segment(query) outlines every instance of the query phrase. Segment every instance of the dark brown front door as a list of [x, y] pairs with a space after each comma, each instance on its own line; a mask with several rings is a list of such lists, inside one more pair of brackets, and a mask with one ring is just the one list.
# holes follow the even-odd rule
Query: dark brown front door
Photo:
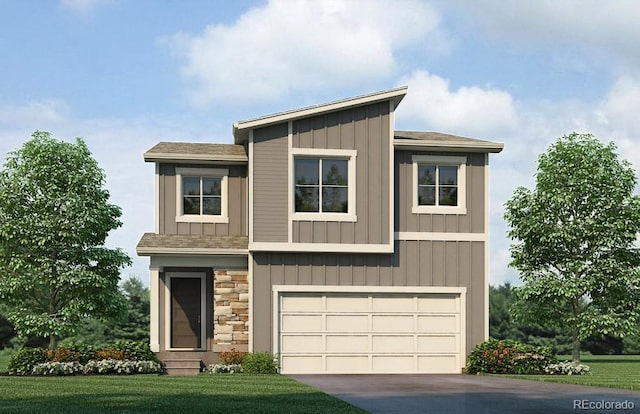
[[171, 348], [201, 348], [201, 278], [171, 278], [171, 319], [172, 323], [171, 342]]

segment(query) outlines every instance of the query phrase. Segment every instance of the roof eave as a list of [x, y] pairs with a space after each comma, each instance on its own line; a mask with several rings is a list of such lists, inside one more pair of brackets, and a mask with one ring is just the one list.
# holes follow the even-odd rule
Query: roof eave
[[397, 106], [407, 93], [408, 87], [404, 86], [398, 88], [354, 97], [299, 109], [283, 112], [248, 120], [235, 122], [232, 129], [235, 144], [244, 143], [248, 138], [249, 130], [298, 119], [350, 108], [382, 101], [391, 100], [394, 104], [394, 108]]
[[144, 162], [160, 162], [175, 161], [196, 163], [199, 162], [211, 162], [234, 163], [239, 163], [244, 164], [248, 163], [248, 156], [237, 156], [231, 155], [213, 156], [205, 154], [189, 154], [167, 153], [150, 153], [146, 152], [144, 155]]
[[187, 248], [165, 247], [137, 247], [136, 250], [137, 255], [142, 256], [147, 256], [163, 254], [174, 255], [221, 255], [236, 256], [240, 255], [245, 256], [248, 254], [248, 249], [229, 249], [207, 248]]
[[394, 147], [399, 149], [416, 150], [423, 150], [431, 148], [436, 149], [439, 151], [456, 152], [462, 151], [469, 152], [494, 153], [498, 153], [502, 151], [504, 147], [504, 143], [486, 142], [478, 142], [468, 143], [452, 141], [421, 141], [413, 139], [393, 139]]

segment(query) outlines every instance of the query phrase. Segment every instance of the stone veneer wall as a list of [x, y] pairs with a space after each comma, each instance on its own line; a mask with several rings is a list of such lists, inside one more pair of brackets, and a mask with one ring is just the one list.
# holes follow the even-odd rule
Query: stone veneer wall
[[239, 345], [238, 349], [248, 347], [249, 323], [249, 301], [248, 270], [214, 270], [214, 318], [213, 341], [214, 345]]

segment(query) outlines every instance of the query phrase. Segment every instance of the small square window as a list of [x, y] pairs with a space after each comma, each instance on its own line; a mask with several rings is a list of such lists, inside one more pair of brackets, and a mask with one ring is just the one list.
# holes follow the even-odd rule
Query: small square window
[[412, 213], [421, 213], [465, 214], [466, 210], [464, 193], [465, 189], [465, 175], [466, 157], [413, 155], [413, 192]]
[[176, 178], [178, 190], [178, 199], [176, 221], [181, 222], [228, 222], [226, 203], [226, 193], [228, 170], [218, 169], [188, 168], [176, 168]]

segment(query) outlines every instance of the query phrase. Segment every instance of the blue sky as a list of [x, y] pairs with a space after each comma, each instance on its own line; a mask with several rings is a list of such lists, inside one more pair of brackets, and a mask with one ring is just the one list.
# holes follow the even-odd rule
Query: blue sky
[[518, 282], [517, 274], [506, 266], [510, 259], [502, 206], [518, 185], [532, 187], [537, 158], [557, 137], [572, 132], [591, 132], [604, 141], [615, 141], [621, 156], [640, 169], [640, 24], [640, 3], [630, 0], [607, 2], [595, 0], [479, 1], [394, 1], [356, 0], [332, 1], [222, 1], [78, 0], [44, 1], [0, 2], [0, 158], [23, 144], [34, 130], [51, 131], [58, 140], [83, 137], [106, 173], [113, 202], [123, 207], [123, 227], [113, 232], [107, 243], [124, 248], [134, 259], [133, 266], [123, 271], [123, 277], [138, 276], [147, 281], [148, 259], [135, 256], [135, 245], [143, 232], [153, 230], [153, 166], [143, 163], [142, 153], [159, 141], [231, 142], [231, 125], [235, 121], [408, 84], [409, 93], [396, 112], [396, 129], [437, 131], [503, 142], [506, 150], [491, 158], [491, 283]]

